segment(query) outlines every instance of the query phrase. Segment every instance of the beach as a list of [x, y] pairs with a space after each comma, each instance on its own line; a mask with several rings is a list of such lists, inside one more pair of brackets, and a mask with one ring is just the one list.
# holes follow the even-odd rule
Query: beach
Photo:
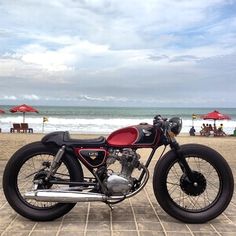
[[[177, 141], [181, 144], [190, 143], [197, 143], [201, 144], [206, 145], [213, 148], [223, 155], [226, 160], [230, 162], [236, 162], [236, 137], [229, 137], [231, 136], [224, 137], [215, 137], [193, 136], [188, 136], [187, 134], [183, 134], [177, 137]], [[13, 153], [17, 150], [24, 145], [35, 141], [39, 141], [46, 134], [39, 133], [35, 133], [31, 134], [27, 133], [0, 133], [0, 143], [1, 145], [0, 160], [8, 160]], [[94, 134], [71, 134], [71, 137], [81, 139], [95, 138], [101, 136]], [[140, 151], [145, 162], [145, 157], [147, 157], [150, 150], [146, 149], [143, 149]], [[160, 146], [160, 150], [164, 149]], [[160, 152], [157, 151], [156, 156]], [[106, 137], [108, 135], [103, 135]]]

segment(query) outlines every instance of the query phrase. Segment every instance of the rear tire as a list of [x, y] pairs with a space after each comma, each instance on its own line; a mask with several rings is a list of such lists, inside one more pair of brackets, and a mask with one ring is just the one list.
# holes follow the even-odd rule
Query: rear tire
[[187, 144], [181, 146], [182, 152], [190, 167], [195, 173], [197, 180], [195, 183], [190, 185], [186, 177], [179, 166], [175, 152], [171, 150], [162, 157], [157, 163], [155, 167], [153, 179], [153, 187], [156, 198], [160, 205], [168, 214], [177, 219], [189, 223], [203, 223], [213, 219], [220, 215], [227, 207], [231, 200], [234, 189], [234, 181], [231, 169], [223, 157], [216, 151], [206, 146], [195, 144]]
[[[34, 142], [23, 147], [16, 152], [7, 163], [3, 176], [3, 188], [6, 199], [15, 211], [24, 217], [37, 221], [46, 221], [53, 220], [62, 216], [70, 211], [75, 205], [74, 203], [50, 203], [38, 202], [34, 200], [26, 200], [23, 196], [25, 192], [33, 190], [28, 185], [33, 186], [33, 181], [40, 169], [45, 168], [46, 165], [52, 161], [58, 150], [59, 149], [46, 146], [40, 142]], [[83, 174], [81, 166], [77, 160], [73, 156], [69, 156], [65, 153], [62, 159], [62, 163], [58, 171], [64, 172], [57, 174], [63, 178], [66, 176], [72, 181], [83, 181]], [[55, 188], [54, 184], [49, 186], [45, 188]], [[44, 171], [40, 171], [41, 175], [43, 175]]]

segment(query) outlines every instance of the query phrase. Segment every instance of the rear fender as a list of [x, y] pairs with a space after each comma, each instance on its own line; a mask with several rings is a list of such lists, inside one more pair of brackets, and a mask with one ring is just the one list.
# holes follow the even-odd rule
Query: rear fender
[[58, 132], [53, 132], [46, 135], [42, 138], [41, 142], [45, 145], [49, 144], [53, 144], [57, 146], [61, 146], [65, 144], [64, 140], [65, 132], [63, 131], [56, 131]]
[[[48, 134], [43, 137], [41, 141], [45, 146], [49, 146], [54, 149], [58, 150], [58, 148], [64, 145], [66, 145], [64, 139], [65, 133], [67, 132], [61, 131], [56, 131], [58, 132], [53, 132]], [[63, 158], [69, 158], [73, 160], [74, 164], [78, 170], [78, 171], [82, 173], [83, 176], [83, 171], [80, 163], [73, 149], [67, 146], [66, 147], [65, 152], [63, 156]]]

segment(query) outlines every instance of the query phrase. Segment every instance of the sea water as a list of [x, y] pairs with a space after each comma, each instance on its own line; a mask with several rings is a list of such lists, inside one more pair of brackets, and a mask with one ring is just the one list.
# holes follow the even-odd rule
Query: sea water
[[[107, 134], [115, 130], [120, 128], [145, 122], [152, 124], [154, 116], [158, 114], [166, 118], [170, 118], [177, 115], [183, 119], [183, 124], [182, 133], [187, 133], [193, 124], [197, 132], [199, 132], [203, 123], [213, 124], [214, 120], [202, 120], [200, 116], [214, 110], [218, 110], [222, 113], [230, 116], [231, 120], [216, 121], [216, 125], [219, 126], [222, 122], [224, 126], [224, 131], [228, 134], [232, 134], [234, 129], [236, 126], [236, 108], [217, 108], [219, 109], [211, 108], [152, 108], [122, 107], [81, 107], [59, 106], [34, 106], [40, 113], [26, 113], [25, 118], [25, 122], [29, 124], [33, 129], [35, 133], [47, 133], [55, 131], [70, 131], [71, 133], [92, 134]], [[13, 123], [23, 123], [23, 117], [21, 113], [10, 113], [9, 110], [12, 106], [0, 106], [0, 108], [5, 110], [6, 114], [0, 114], [0, 127], [3, 132], [8, 132], [12, 126]], [[192, 114], [197, 114], [197, 119], [192, 120]], [[47, 117], [48, 121], [43, 123], [43, 117]]]

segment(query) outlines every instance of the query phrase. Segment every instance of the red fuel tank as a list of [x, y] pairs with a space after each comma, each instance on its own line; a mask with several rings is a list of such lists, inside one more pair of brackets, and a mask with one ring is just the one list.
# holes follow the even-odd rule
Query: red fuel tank
[[151, 125], [147, 124], [141, 124], [139, 125], [131, 126], [117, 130], [112, 133], [108, 136], [107, 141], [110, 146], [123, 147], [130, 147], [134, 146], [141, 147], [150, 147], [156, 143], [158, 137], [156, 129]]

